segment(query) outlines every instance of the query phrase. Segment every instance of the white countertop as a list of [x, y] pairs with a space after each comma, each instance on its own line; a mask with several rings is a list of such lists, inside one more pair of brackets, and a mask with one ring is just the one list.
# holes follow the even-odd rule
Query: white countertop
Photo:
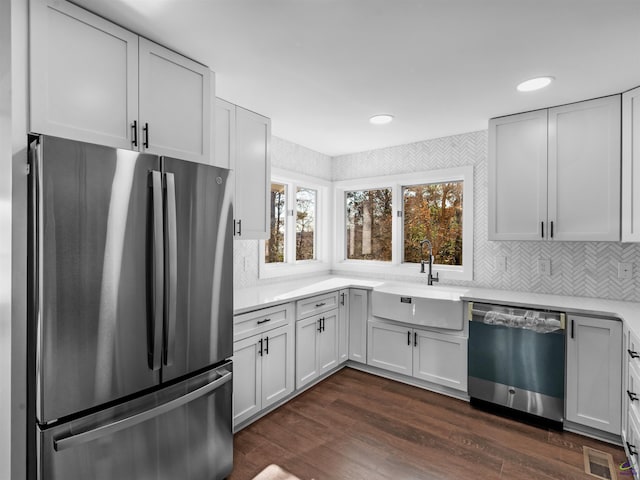
[[320, 294], [345, 288], [381, 289], [399, 291], [404, 285], [412, 295], [418, 289], [425, 289], [437, 291], [453, 291], [461, 296], [462, 300], [481, 301], [491, 303], [505, 303], [510, 305], [537, 308], [542, 307], [569, 313], [583, 314], [622, 319], [636, 335], [640, 336], [640, 303], [591, 298], [554, 295], [492, 289], [472, 288], [445, 285], [429, 286], [417, 283], [389, 282], [328, 275], [318, 277], [272, 284], [264, 286], [239, 289], [234, 292], [234, 313], [238, 314], [288, 302], [313, 295]]

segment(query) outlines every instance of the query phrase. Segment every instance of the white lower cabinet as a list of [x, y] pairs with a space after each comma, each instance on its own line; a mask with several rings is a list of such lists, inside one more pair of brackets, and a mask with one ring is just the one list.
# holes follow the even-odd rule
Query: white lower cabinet
[[571, 422], [617, 435], [621, 435], [621, 414], [622, 402], [620, 385], [622, 384], [622, 322], [618, 320], [586, 317], [569, 315], [569, 333], [567, 341], [567, 366], [566, 419]]
[[349, 289], [344, 289], [339, 292], [338, 321], [338, 352], [339, 362], [342, 363], [348, 360], [349, 334]]
[[296, 388], [300, 388], [309, 383], [321, 375], [337, 366], [339, 361], [338, 350], [338, 309], [334, 309], [327, 312], [296, 321]]
[[234, 427], [252, 417], [293, 392], [294, 388], [294, 350], [293, 325], [289, 324], [253, 335], [234, 342], [233, 409]]
[[413, 375], [417, 378], [459, 390], [467, 391], [467, 338], [427, 331], [414, 330], [414, 340], [415, 345], [413, 357]]
[[349, 313], [348, 332], [348, 359], [352, 361], [363, 363], [367, 363], [367, 324], [369, 313], [369, 291], [362, 289], [355, 289], [353, 288], [349, 290], [348, 309]]
[[467, 391], [467, 338], [454, 335], [450, 335], [374, 320], [368, 322], [368, 364], [372, 366], [424, 380], [440, 385], [463, 391]]

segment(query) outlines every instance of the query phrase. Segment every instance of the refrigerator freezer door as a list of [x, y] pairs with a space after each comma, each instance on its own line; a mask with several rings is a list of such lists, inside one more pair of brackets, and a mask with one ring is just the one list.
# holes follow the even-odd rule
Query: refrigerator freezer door
[[208, 480], [225, 478], [231, 471], [233, 462], [231, 413], [232, 403], [232, 366], [230, 362], [216, 369], [121, 405], [39, 432], [41, 458], [39, 477], [54, 480], [176, 480]]
[[233, 338], [233, 272], [232, 213], [231, 190], [228, 180], [228, 170], [201, 164], [163, 157], [163, 168], [165, 179], [165, 266], [165, 346], [162, 370], [162, 382], [176, 378], [220, 362], [232, 356]]
[[36, 237], [38, 288], [34, 295], [37, 342], [37, 419], [42, 424], [160, 384], [159, 370], [152, 370], [153, 357], [161, 354], [153, 351], [155, 327], [161, 328], [161, 322], [154, 322], [154, 304], [162, 308], [156, 297], [162, 293], [151, 279], [163, 274], [163, 249], [153, 259], [152, 243], [153, 227], [163, 227], [153, 223], [152, 170], [159, 170], [159, 157], [50, 137], [41, 137], [39, 153], [32, 165], [35, 197], [32, 207]]

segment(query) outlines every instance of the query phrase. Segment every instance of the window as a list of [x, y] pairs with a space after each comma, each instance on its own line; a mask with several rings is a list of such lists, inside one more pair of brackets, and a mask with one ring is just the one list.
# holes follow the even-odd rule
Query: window
[[266, 241], [265, 248], [265, 263], [273, 263], [284, 262], [285, 248], [286, 192], [286, 185], [276, 183], [272, 183], [270, 197], [270, 238]]
[[420, 241], [427, 238], [432, 242], [435, 268], [445, 278], [459, 280], [471, 280], [473, 264], [473, 166], [418, 173], [335, 182], [337, 214], [336, 243], [336, 268], [358, 271], [374, 271], [382, 273], [420, 275], [420, 269], [416, 266], [427, 254], [426, 248], [421, 252]]
[[463, 200], [463, 181], [456, 182], [434, 183], [402, 187], [403, 195], [403, 228], [404, 250], [403, 262], [410, 263], [419, 263], [422, 258], [420, 246], [420, 240], [427, 239], [431, 240], [436, 264], [462, 266], [463, 230], [462, 220]]
[[346, 214], [347, 248], [347, 259], [369, 260], [392, 261], [392, 192], [390, 188], [350, 191], [345, 192]]
[[296, 194], [296, 260], [315, 260], [315, 242], [316, 208], [317, 191], [309, 188], [298, 187]]
[[329, 210], [325, 204], [329, 198], [328, 193], [330, 182], [273, 168], [270, 198], [270, 239], [261, 242], [260, 278], [264, 278], [324, 270], [329, 271], [329, 245], [327, 220], [322, 213]]

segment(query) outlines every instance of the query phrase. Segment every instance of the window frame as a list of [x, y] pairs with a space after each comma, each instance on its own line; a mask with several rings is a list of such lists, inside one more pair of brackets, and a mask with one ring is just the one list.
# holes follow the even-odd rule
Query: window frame
[[[335, 243], [333, 265], [334, 270], [409, 276], [418, 278], [427, 277], [420, 273], [419, 263], [403, 263], [404, 247], [404, 208], [402, 192], [403, 187], [434, 183], [463, 181], [463, 239], [462, 266], [434, 264], [433, 271], [439, 273], [441, 278], [451, 280], [473, 280], [474, 218], [473, 166], [459, 167], [387, 176], [380, 176], [334, 182]], [[345, 192], [356, 190], [369, 190], [381, 188], [392, 188], [392, 262], [367, 260], [346, 259], [346, 215]], [[403, 215], [398, 216], [399, 210]]]
[[[286, 186], [286, 192], [285, 249], [285, 263], [265, 263], [265, 250], [266, 240], [259, 240], [259, 263], [258, 267], [259, 279], [311, 273], [324, 272], [328, 273], [331, 267], [331, 242], [333, 227], [330, 221], [330, 214], [332, 207], [331, 182], [321, 179], [272, 167], [269, 182], [282, 184]], [[315, 260], [296, 260], [296, 215], [287, 214], [292, 210], [296, 211], [296, 195], [298, 187], [316, 191], [316, 222], [314, 235], [315, 249]]]

